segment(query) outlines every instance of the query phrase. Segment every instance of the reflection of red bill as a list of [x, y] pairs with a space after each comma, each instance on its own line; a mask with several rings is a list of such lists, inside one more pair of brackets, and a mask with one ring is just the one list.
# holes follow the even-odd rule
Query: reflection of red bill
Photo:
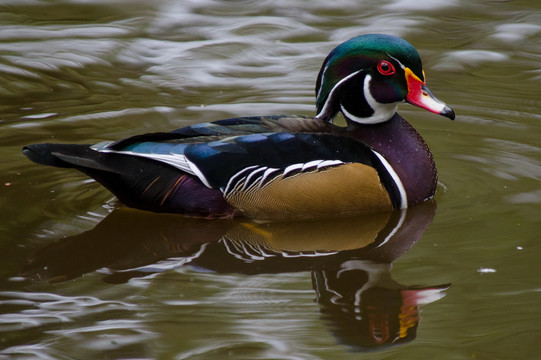
[[408, 329], [416, 326], [419, 320], [419, 313], [418, 306], [430, 303], [440, 299], [445, 296], [445, 290], [449, 289], [450, 284], [445, 284], [427, 288], [413, 289], [407, 289], [401, 290], [402, 302], [401, 311], [399, 316], [400, 324], [400, 332], [399, 336], [402, 338], [407, 336]]
[[437, 114], [450, 118], [451, 120], [455, 118], [454, 111], [441, 101], [434, 96], [423, 81], [408, 68], [404, 68], [408, 89], [408, 94], [406, 98], [407, 102]]

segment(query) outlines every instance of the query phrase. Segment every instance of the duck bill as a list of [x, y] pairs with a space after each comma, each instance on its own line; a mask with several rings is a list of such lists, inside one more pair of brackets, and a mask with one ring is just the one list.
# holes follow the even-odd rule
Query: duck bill
[[439, 114], [452, 120], [456, 117], [454, 111], [444, 103], [435, 97], [426, 85], [426, 82], [420, 80], [409, 68], [405, 68], [406, 79], [408, 90], [406, 101], [413, 105], [420, 107], [434, 113]]

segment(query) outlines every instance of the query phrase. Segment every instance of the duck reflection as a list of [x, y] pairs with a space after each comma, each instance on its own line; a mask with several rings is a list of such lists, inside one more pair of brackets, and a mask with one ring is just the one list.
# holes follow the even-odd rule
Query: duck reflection
[[173, 215], [155, 214], [124, 208], [115, 210], [92, 230], [60, 240], [37, 251], [28, 260], [23, 272], [28, 277], [55, 282], [68, 280], [99, 269], [108, 269], [103, 281], [111, 283], [125, 282], [130, 279], [182, 266], [188, 266], [218, 273], [231, 273], [254, 274], [311, 271], [313, 285], [322, 316], [339, 341], [361, 351], [385, 347], [414, 340], [419, 320], [418, 306], [429, 303], [443, 297], [447, 285], [424, 287], [408, 287], [397, 283], [391, 277], [391, 263], [417, 242], [433, 219], [435, 212], [435, 203], [429, 202], [410, 209], [355, 219], [351, 218], [325, 221], [279, 222], [257, 222], [246, 220], [216, 220], [192, 219]]
[[401, 285], [392, 280], [390, 276], [390, 264], [381, 264], [356, 259], [352, 259], [341, 264], [339, 268], [312, 271], [313, 283], [317, 293], [317, 300], [321, 307], [322, 316], [329, 324], [332, 331], [340, 342], [350, 346], [359, 351], [364, 351], [396, 345], [412, 341], [415, 337], [419, 319], [419, 305], [423, 305], [437, 300], [444, 296], [443, 291], [448, 288], [449, 284], [421, 288], [409, 288]]

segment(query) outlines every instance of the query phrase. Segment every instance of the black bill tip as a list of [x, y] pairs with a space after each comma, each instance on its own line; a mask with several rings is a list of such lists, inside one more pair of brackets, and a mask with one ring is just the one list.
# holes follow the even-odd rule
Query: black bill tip
[[446, 106], [444, 108], [439, 114], [448, 118], [452, 120], [456, 119], [455, 118], [455, 114], [453, 110], [450, 107]]

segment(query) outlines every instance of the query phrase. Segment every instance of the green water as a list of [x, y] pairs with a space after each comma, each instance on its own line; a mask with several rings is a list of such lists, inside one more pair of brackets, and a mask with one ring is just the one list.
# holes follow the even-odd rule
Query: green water
[[[530, 1], [384, 1], [223, 1], [7, 1], [0, 3], [0, 256], [0, 358], [83, 359], [96, 358], [189, 359], [534, 359], [538, 357], [541, 332], [540, 234], [541, 230], [541, 4]], [[404, 37], [420, 51], [431, 90], [454, 109], [458, 118], [453, 122], [405, 104], [399, 112], [419, 130], [433, 151], [441, 178], [435, 205], [408, 213], [406, 220], [430, 226], [417, 234], [407, 233], [399, 251], [386, 259], [377, 254], [355, 250], [375, 240], [367, 235], [379, 229], [380, 219], [372, 219], [370, 229], [358, 228], [360, 221], [286, 226], [275, 228], [227, 222], [204, 222], [129, 210], [116, 203], [110, 193], [78, 172], [40, 166], [29, 162], [20, 152], [22, 145], [39, 142], [91, 143], [235, 116], [291, 113], [313, 115], [315, 77], [326, 54], [341, 41], [366, 32], [382, 32]], [[361, 303], [387, 308], [389, 327], [401, 322], [405, 341], [365, 348], [367, 318], [380, 325], [384, 319], [373, 314], [355, 322], [355, 291], [375, 285]], [[276, 234], [266, 251], [279, 249], [276, 262], [244, 262], [227, 252], [247, 239], [257, 242], [261, 233]], [[414, 287], [429, 288], [441, 285], [423, 305], [412, 307], [392, 305]], [[353, 275], [347, 285], [333, 293], [324, 290], [324, 280], [347, 268]], [[290, 256], [298, 249], [308, 254], [312, 239], [330, 252], [307, 261]], [[28, 271], [29, 258], [37, 268]]]

